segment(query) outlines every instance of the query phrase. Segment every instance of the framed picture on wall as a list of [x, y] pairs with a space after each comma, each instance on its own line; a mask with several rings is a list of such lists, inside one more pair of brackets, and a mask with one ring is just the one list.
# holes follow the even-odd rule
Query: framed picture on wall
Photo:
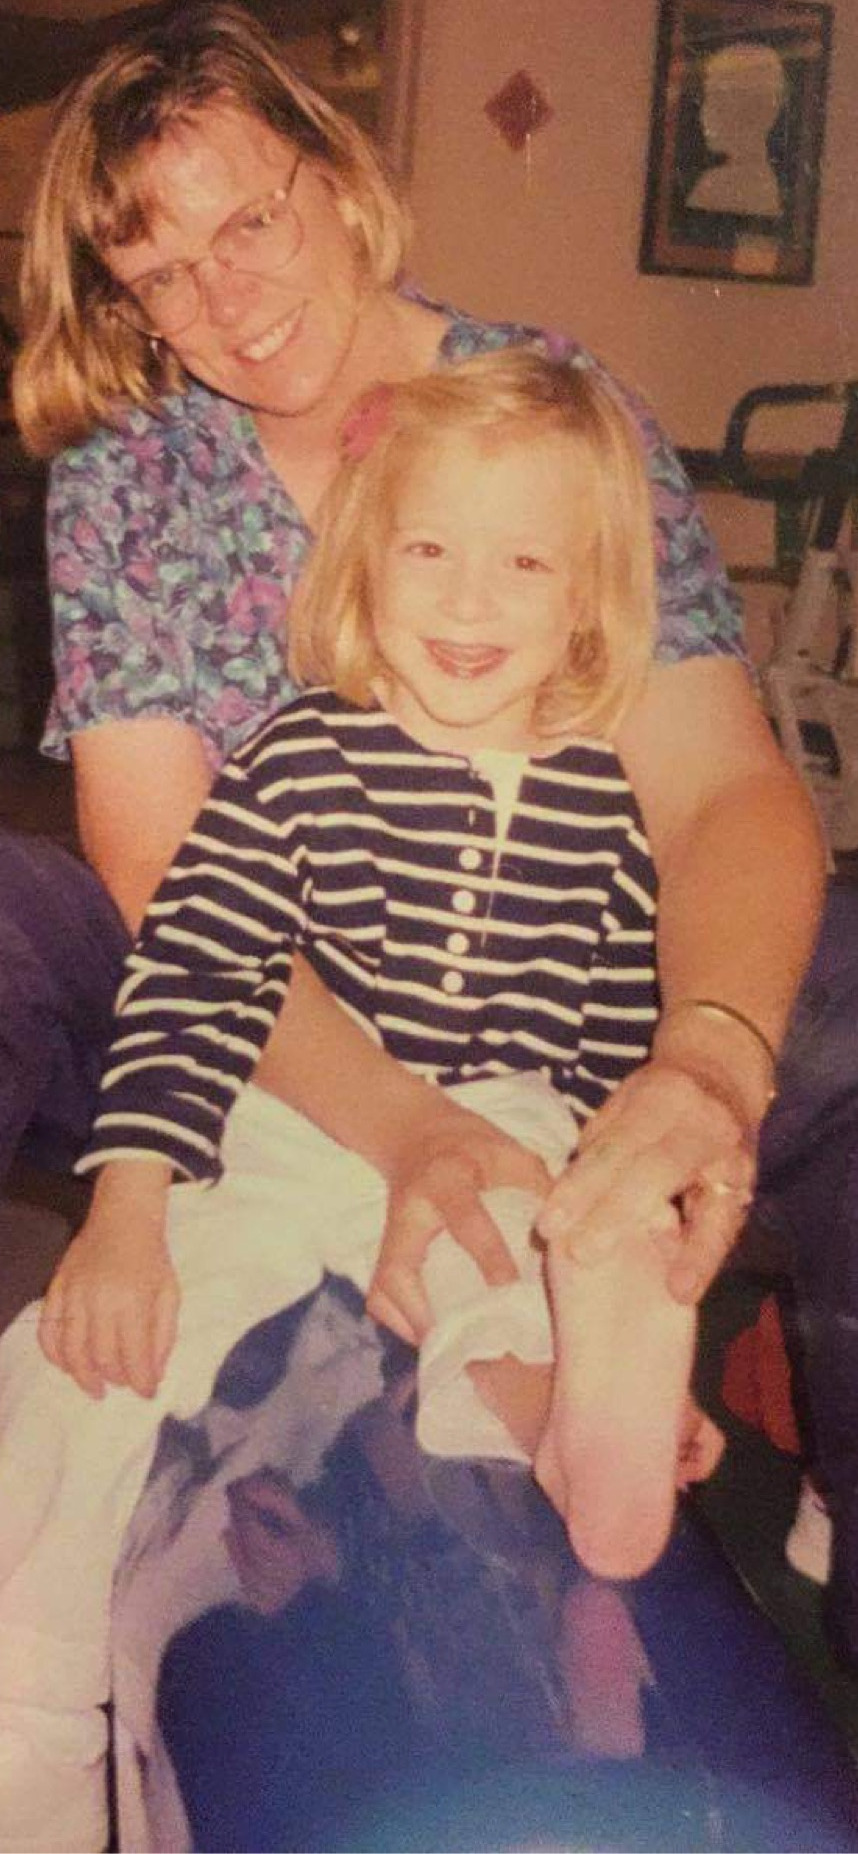
[[649, 273], [805, 285], [812, 282], [833, 7], [799, 0], [660, 0], [657, 47], [640, 270]]

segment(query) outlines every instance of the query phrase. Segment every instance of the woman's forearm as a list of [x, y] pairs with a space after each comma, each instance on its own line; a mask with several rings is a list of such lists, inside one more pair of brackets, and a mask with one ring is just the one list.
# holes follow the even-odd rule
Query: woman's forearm
[[819, 829], [810, 799], [778, 749], [743, 666], [725, 659], [702, 657], [655, 669], [644, 693], [624, 722], [618, 745], [640, 805], [659, 876], [657, 939], [659, 974], [664, 1010], [653, 1053], [717, 1087], [750, 1129], [761, 1119], [771, 1090], [772, 1063], [753, 1036], [731, 1019], [675, 1007], [689, 999], [712, 999], [747, 1016], [777, 1051], [814, 941], [823, 889], [824, 863]]
[[688, 1009], [686, 1000], [716, 1000], [748, 1018], [777, 1052], [815, 939], [824, 889], [824, 862], [817, 824], [809, 801], [790, 772], [779, 767], [745, 777], [724, 788], [688, 825], [671, 846], [660, 871], [658, 960], [664, 1010], [655, 1045], [656, 1055], [694, 1069], [702, 1078], [727, 1074], [750, 1124], [756, 1124], [765, 1110], [774, 1078], [763, 1046], [736, 1018]]

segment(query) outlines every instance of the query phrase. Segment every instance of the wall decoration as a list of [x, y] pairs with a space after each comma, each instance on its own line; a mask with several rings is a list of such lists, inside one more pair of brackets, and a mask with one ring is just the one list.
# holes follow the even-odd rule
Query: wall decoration
[[645, 273], [806, 285], [812, 281], [833, 7], [799, 0], [661, 0], [640, 270]]
[[551, 120], [554, 112], [541, 90], [526, 71], [518, 69], [485, 104], [485, 112], [513, 151], [529, 150], [531, 137]]

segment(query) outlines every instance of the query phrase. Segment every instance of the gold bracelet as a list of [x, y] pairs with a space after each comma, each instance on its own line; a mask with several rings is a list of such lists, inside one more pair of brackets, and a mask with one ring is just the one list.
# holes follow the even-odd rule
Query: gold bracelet
[[669, 1006], [665, 1014], [666, 1021], [682, 1010], [695, 1009], [707, 1015], [737, 1023], [752, 1037], [766, 1058], [771, 1070], [772, 1084], [777, 1070], [777, 1057], [772, 1043], [756, 1023], [737, 1008], [715, 1000], [694, 998], [681, 1000]]

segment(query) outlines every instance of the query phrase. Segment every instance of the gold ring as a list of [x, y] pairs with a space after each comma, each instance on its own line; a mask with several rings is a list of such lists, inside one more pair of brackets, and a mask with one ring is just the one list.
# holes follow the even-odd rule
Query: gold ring
[[752, 1201], [753, 1195], [745, 1186], [731, 1184], [726, 1181], [704, 1179], [703, 1184], [704, 1188], [712, 1194], [721, 1197], [735, 1197], [743, 1207], [747, 1207]]

